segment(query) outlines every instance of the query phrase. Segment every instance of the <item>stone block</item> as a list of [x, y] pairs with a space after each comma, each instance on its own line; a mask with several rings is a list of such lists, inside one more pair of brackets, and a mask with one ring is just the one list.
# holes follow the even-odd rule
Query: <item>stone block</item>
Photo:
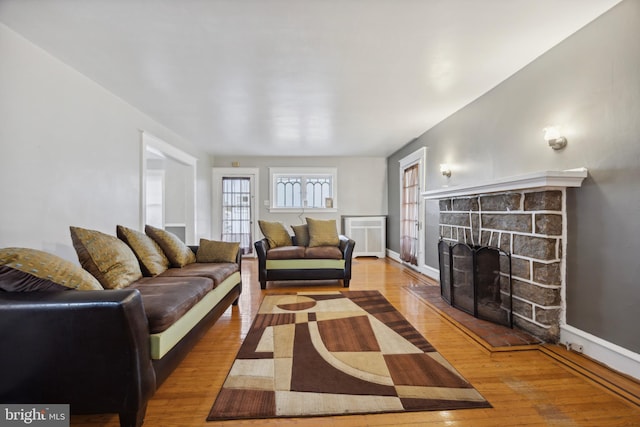
[[451, 211], [452, 209], [452, 203], [451, 199], [441, 199], [443, 200], [439, 200], [439, 209], [441, 212], [444, 211]]
[[471, 227], [473, 242], [474, 245], [479, 245], [480, 243], [480, 218], [479, 214], [471, 214]]
[[561, 286], [561, 265], [560, 261], [548, 264], [533, 261], [533, 281], [546, 285]]
[[470, 227], [470, 219], [468, 213], [440, 213], [440, 224], [446, 225], [450, 225], [466, 227]]
[[452, 237], [452, 227], [450, 226], [441, 226], [440, 236], [444, 239], [451, 239]]
[[557, 243], [557, 239], [553, 238], [547, 238], [523, 235], [514, 235], [513, 244], [513, 252], [514, 254], [541, 260], [554, 260], [558, 258], [556, 251]]
[[562, 207], [562, 192], [557, 190], [551, 190], [545, 191], [525, 193], [524, 198], [524, 207], [525, 211], [539, 211], [544, 210], [557, 211], [561, 211]]
[[513, 278], [513, 296], [530, 301], [538, 305], [545, 306], [556, 306], [560, 304], [560, 288], [548, 288], [525, 282]]
[[476, 197], [472, 197], [470, 198], [461, 198], [453, 199], [453, 211], [478, 211], [479, 207], [478, 198]]
[[556, 214], [535, 214], [535, 233], [540, 234], [558, 236], [562, 235], [562, 215]]
[[560, 313], [560, 308], [553, 308], [535, 307], [535, 321], [544, 325], [547, 326], [555, 325], [559, 323]]
[[511, 253], [512, 250], [511, 245], [511, 239], [512, 235], [509, 233], [500, 233], [499, 241], [499, 245], [498, 245], [500, 249], [506, 252]]
[[491, 246], [491, 237], [492, 233], [489, 231], [483, 230], [481, 233], [480, 245], [485, 246]]
[[[529, 260], [513, 257], [512, 257], [511, 261], [512, 275], [515, 279], [515, 277], [527, 280], [531, 279], [530, 266], [530, 262]], [[507, 256], [501, 256], [500, 258], [501, 272], [505, 274], [509, 274], [509, 266], [508, 262], [509, 260]]]
[[533, 229], [532, 224], [532, 216], [529, 214], [486, 214], [482, 213], [482, 225], [483, 229], [489, 229], [509, 231], [518, 232], [531, 233]]
[[471, 229], [469, 228], [465, 228], [464, 231], [464, 238], [463, 242], [468, 244], [471, 245], [473, 244]]
[[559, 339], [560, 335], [559, 325], [550, 326], [549, 328], [542, 327], [527, 320], [518, 316], [514, 316], [514, 326], [527, 332], [546, 342], [551, 343], [557, 343]]
[[527, 318], [533, 320], [533, 306], [531, 303], [513, 298], [513, 313]]
[[503, 194], [482, 196], [480, 198], [480, 206], [483, 211], [514, 211], [521, 210], [521, 205], [522, 195], [519, 193], [507, 193]]
[[500, 280], [500, 289], [503, 294], [509, 295], [510, 291], [509, 280], [508, 275], [501, 275]]

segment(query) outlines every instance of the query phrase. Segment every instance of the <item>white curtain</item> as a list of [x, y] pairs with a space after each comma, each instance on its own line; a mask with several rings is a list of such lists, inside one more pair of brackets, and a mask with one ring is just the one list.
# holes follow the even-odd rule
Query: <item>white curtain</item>
[[418, 248], [419, 216], [419, 165], [415, 164], [405, 169], [403, 173], [401, 211], [401, 251], [400, 256], [402, 260], [411, 264], [417, 265]]

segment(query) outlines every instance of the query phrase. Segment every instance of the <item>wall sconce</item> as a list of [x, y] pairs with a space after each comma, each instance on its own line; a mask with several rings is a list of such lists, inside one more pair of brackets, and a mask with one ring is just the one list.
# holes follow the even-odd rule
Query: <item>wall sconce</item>
[[567, 145], [567, 139], [561, 135], [559, 127], [555, 126], [550, 126], [545, 128], [544, 129], [544, 138], [548, 143], [549, 146], [555, 150], [559, 150], [563, 148]]
[[447, 177], [447, 178], [451, 177], [451, 171], [448, 165], [446, 164], [440, 164], [440, 171], [442, 174], [442, 175]]

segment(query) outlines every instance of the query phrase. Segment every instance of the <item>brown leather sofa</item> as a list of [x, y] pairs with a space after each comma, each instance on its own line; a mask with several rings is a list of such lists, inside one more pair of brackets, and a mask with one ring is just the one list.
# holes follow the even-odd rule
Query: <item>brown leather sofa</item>
[[308, 280], [323, 280], [338, 279], [343, 281], [343, 286], [348, 288], [351, 277], [352, 254], [356, 242], [343, 235], [339, 235], [339, 247], [307, 247], [298, 245], [296, 236], [291, 236], [293, 246], [287, 246], [270, 248], [269, 240], [265, 238], [254, 243], [258, 260], [258, 270], [261, 289], [266, 289], [267, 281]]
[[112, 290], [17, 292], [0, 292], [0, 403], [70, 403], [72, 414], [101, 413], [119, 413], [121, 426], [140, 426], [143, 421], [148, 400], [193, 346], [230, 305], [236, 305], [241, 292], [240, 257], [238, 253], [236, 263], [194, 263], [181, 268], [172, 268], [155, 277], [144, 277], [125, 289]]

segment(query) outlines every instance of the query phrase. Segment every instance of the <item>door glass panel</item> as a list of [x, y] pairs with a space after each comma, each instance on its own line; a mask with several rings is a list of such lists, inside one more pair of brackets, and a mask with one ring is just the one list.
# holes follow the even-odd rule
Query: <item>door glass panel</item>
[[249, 254], [253, 253], [251, 227], [252, 222], [251, 213], [251, 180], [247, 177], [223, 177], [222, 182], [222, 240], [229, 242], [239, 242], [241, 250], [243, 254]]

